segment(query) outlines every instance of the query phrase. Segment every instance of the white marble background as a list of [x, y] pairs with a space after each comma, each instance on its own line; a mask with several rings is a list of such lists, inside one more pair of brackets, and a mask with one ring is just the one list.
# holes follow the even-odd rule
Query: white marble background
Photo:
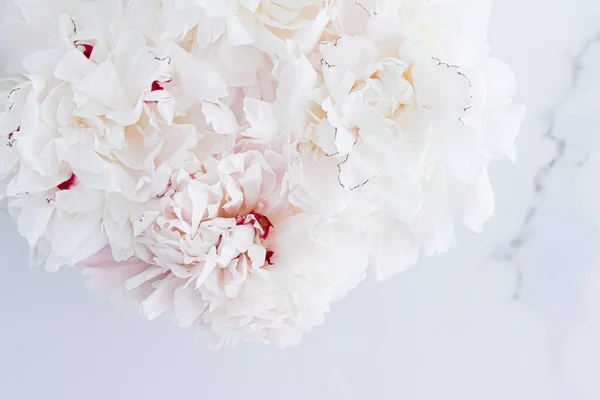
[[600, 2], [596, 0], [496, 0], [490, 38], [494, 55], [510, 63], [520, 82], [519, 100], [529, 108], [528, 119], [518, 143], [518, 163], [497, 165], [492, 174], [498, 198], [497, 213], [482, 236], [462, 231], [459, 248], [435, 260], [429, 260], [384, 285], [364, 284], [347, 299], [335, 305], [326, 325], [306, 337], [301, 347], [283, 351], [257, 345], [218, 352], [207, 350], [187, 332], [164, 323], [149, 323], [110, 305], [104, 293], [87, 292], [80, 277], [68, 270], [52, 275], [38, 269], [27, 269], [26, 247], [8, 220], [0, 219], [0, 245], [3, 275], [0, 280], [0, 399], [89, 400], [221, 399], [350, 400], [600, 400], [600, 186]]

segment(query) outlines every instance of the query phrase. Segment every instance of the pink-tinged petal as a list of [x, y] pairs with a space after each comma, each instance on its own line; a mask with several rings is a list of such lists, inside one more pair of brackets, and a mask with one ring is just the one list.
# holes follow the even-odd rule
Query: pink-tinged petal
[[139, 275], [153, 267], [137, 258], [131, 258], [125, 261], [118, 262], [114, 260], [110, 247], [106, 247], [86, 260], [79, 263], [75, 266], [82, 270], [82, 274], [87, 277], [86, 283], [89, 289], [94, 290], [99, 290], [106, 289], [111, 290], [111, 299], [119, 305], [133, 308], [137, 308], [142, 300], [148, 296], [152, 291], [151, 284], [153, 280], [149, 280], [132, 290], [127, 290], [125, 286], [127, 280]]

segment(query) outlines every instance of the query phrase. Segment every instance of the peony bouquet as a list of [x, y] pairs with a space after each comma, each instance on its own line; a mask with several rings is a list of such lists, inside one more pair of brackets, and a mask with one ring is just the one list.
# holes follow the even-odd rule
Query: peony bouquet
[[201, 327], [211, 345], [234, 345], [240, 341], [261, 341], [283, 347], [297, 343], [302, 335], [323, 322], [332, 302], [343, 297], [369, 274], [382, 280], [413, 265], [421, 255], [432, 256], [455, 246], [454, 224], [461, 223], [478, 232], [493, 212], [494, 198], [487, 172], [488, 164], [504, 156], [514, 157], [513, 143], [525, 112], [512, 102], [516, 82], [507, 66], [489, 57], [486, 36], [490, 0], [5, 0], [0, 36], [0, 204], [8, 211], [31, 248], [32, 263], [41, 263], [51, 272], [63, 266], [80, 268], [93, 285], [107, 286], [121, 303], [136, 306], [149, 321], [167, 312], [182, 326]]

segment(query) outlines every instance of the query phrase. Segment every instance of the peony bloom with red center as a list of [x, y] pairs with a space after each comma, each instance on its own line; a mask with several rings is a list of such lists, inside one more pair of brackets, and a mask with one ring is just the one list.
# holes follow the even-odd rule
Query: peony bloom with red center
[[[283, 347], [298, 342], [301, 336], [323, 321], [332, 301], [337, 300], [364, 278], [367, 259], [366, 246], [358, 241], [356, 227], [344, 220], [326, 219], [303, 213], [289, 204], [279, 190], [285, 177], [281, 155], [271, 154], [268, 160], [258, 151], [249, 151], [217, 160], [208, 161], [201, 165], [193, 165], [177, 172], [171, 177], [171, 184], [162, 198], [160, 210], [149, 212], [141, 218], [147, 222], [140, 226], [139, 241], [146, 248], [138, 254], [148, 266], [125, 280], [124, 286], [137, 293], [142, 287], [154, 289], [141, 301], [140, 311], [148, 320], [172, 309], [180, 326], [198, 326], [205, 330], [214, 345], [232, 345], [241, 340], [260, 340]], [[90, 275], [99, 276], [108, 272], [91, 265]]]
[[252, 225], [257, 231], [261, 239], [267, 239], [269, 234], [270, 230], [273, 226], [268, 217], [264, 215], [252, 211], [245, 216], [238, 216], [236, 219], [236, 225]]
[[[220, 161], [212, 160], [190, 169], [176, 172], [171, 178], [171, 185], [161, 199], [161, 211], [138, 239], [147, 246], [148, 254], [146, 261], [168, 271], [175, 277], [182, 279], [198, 293], [199, 304], [204, 304], [210, 309], [216, 309], [228, 299], [237, 297], [243, 289], [246, 279], [263, 274], [273, 256], [273, 250], [270, 246], [271, 230], [276, 228], [273, 221], [291, 213], [279, 205], [279, 197], [276, 192], [279, 183], [277, 174], [260, 153], [252, 151], [241, 154], [235, 154]], [[277, 199], [269, 200], [275, 194]]]

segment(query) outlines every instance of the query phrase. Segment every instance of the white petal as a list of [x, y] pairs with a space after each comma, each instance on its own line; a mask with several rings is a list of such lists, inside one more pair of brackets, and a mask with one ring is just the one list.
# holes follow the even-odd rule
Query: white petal
[[397, 222], [387, 227], [382, 233], [375, 249], [375, 262], [373, 266], [376, 279], [381, 280], [387, 279], [393, 275], [403, 271], [407, 269], [416, 263], [419, 257], [419, 246], [412, 234], [403, 223]]
[[150, 281], [155, 278], [167, 272], [164, 268], [156, 267], [149, 267], [129, 278], [125, 282], [125, 286], [126, 290], [130, 291], [139, 287], [145, 283]]
[[243, 107], [246, 119], [251, 126], [252, 127], [243, 132], [245, 136], [247, 136], [267, 140], [278, 133], [279, 125], [273, 113], [273, 105], [270, 103], [248, 97], [244, 98]]
[[234, 134], [238, 132], [239, 128], [236, 118], [232, 111], [228, 106], [221, 102], [213, 103], [202, 101], [202, 110], [207, 122], [211, 124], [216, 132], [220, 134]]
[[180, 327], [188, 327], [194, 324], [196, 321], [202, 314], [206, 308], [205, 304], [201, 297], [192, 287], [187, 286], [183, 286], [176, 289], [174, 295], [174, 311], [176, 319]]
[[151, 295], [149, 296], [141, 303], [139, 308], [141, 315], [150, 320], [154, 320], [164, 312], [174, 305], [174, 292], [182, 283], [178, 278], [172, 277], [168, 277], [154, 285], [155, 289]]
[[179, 46], [174, 44], [170, 48], [172, 52], [173, 62], [175, 77], [186, 94], [199, 101], [217, 102], [219, 98], [227, 97], [228, 93], [227, 89], [220, 76], [210, 64], [188, 53]]

